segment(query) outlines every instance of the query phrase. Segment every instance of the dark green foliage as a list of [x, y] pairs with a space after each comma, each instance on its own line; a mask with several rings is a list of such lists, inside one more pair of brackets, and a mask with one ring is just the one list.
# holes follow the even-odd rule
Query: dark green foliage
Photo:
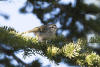
[[1, 12], [0, 11], [0, 16], [2, 16], [6, 19], [9, 19], [9, 15], [5, 14]]
[[90, 42], [91, 43], [100, 43], [100, 37], [97, 33], [94, 37], [91, 37]]
[[[1, 34], [0, 43], [1, 43], [0, 46], [0, 52], [2, 52], [10, 56], [13, 56], [16, 60], [17, 61], [22, 64], [20, 65], [19, 66], [23, 65], [21, 66], [30, 66], [30, 67], [37, 63], [37, 61], [32, 63], [33, 64], [26, 64], [24, 63], [16, 57], [13, 53], [16, 52], [16, 51], [21, 49], [24, 50], [24, 57], [23, 55], [24, 59], [26, 56], [31, 56], [31, 54], [33, 54], [37, 53], [41, 55], [46, 56], [49, 58], [47, 59], [53, 60], [57, 63], [61, 62], [61, 59], [67, 60], [65, 59], [70, 59], [71, 63], [76, 64], [74, 65], [89, 66], [98, 66], [100, 65], [99, 61], [100, 63], [100, 56], [98, 55], [90, 49], [88, 48], [87, 50], [87, 46], [88, 42], [83, 38], [79, 39], [78, 40], [76, 43], [72, 42], [67, 42], [66, 39], [64, 40], [63, 36], [60, 36], [56, 37], [56, 41], [58, 38], [59, 42], [58, 43], [54, 40], [53, 40], [50, 42], [44, 42], [40, 43], [35, 39], [37, 38], [27, 37], [29, 36], [24, 36], [19, 33], [15, 31], [14, 30], [14, 29], [6, 27], [0, 27], [0, 36]], [[9, 46], [10, 49], [8, 49], [2, 46], [5, 46], [3, 45], [8, 46]], [[39, 66], [42, 64], [38, 63], [40, 64]], [[62, 47], [61, 45], [62, 42]], [[93, 58], [95, 59], [92, 59]]]
[[41, 67], [41, 63], [37, 60], [36, 60], [29, 66], [34, 67]]

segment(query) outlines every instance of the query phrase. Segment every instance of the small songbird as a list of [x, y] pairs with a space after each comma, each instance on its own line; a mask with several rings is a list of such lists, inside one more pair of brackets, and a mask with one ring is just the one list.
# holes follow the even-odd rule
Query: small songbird
[[57, 26], [54, 24], [47, 24], [49, 25], [44, 25], [37, 27], [33, 28], [32, 30], [28, 30], [28, 31], [21, 33], [23, 34], [28, 33], [32, 33], [32, 31], [35, 35], [36, 36], [38, 37], [38, 41], [41, 42], [45, 41], [46, 40], [50, 40], [56, 37]]

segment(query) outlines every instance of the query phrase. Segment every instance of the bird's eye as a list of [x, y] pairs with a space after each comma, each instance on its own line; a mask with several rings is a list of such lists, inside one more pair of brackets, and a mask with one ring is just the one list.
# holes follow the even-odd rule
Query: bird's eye
[[55, 27], [51, 27], [49, 28], [53, 28]]

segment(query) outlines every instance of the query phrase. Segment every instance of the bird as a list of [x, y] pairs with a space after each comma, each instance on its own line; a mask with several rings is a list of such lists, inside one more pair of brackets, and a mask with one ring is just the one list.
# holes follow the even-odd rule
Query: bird
[[56, 24], [49, 24], [45, 25], [42, 25], [34, 28], [25, 32], [20, 33], [23, 34], [30, 33], [34, 33], [37, 38], [39, 42], [45, 42], [43, 41], [54, 39], [56, 36], [57, 27]]

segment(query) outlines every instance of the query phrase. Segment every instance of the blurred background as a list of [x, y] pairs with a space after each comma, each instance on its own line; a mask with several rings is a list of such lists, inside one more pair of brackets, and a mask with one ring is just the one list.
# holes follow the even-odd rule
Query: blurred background
[[[94, 36], [95, 33], [100, 33], [100, 0], [0, 0], [0, 27], [5, 26], [11, 27], [15, 29], [15, 30], [19, 32], [23, 32], [31, 29], [38, 26], [50, 24], [56, 24], [59, 29], [57, 31], [57, 35], [63, 35], [66, 39], [67, 41], [71, 41], [76, 40], [79, 38], [83, 37], [87, 39], [92, 36]], [[67, 67], [73, 66], [74, 67], [78, 67], [78, 66], [68, 63], [63, 62], [63, 60], [57, 64], [53, 61], [50, 61], [47, 57], [39, 55], [40, 54], [32, 54], [31, 56], [24, 58], [23, 57], [23, 50], [20, 50], [15, 52], [11, 55], [9, 55], [0, 51], [0, 67], [28, 67], [29, 64], [30, 66], [31, 67]], [[34, 34], [30, 33], [25, 36], [30, 36], [34, 37]], [[10, 47], [6, 48], [9, 49]], [[1, 45], [5, 46], [2, 44], [1, 44]]]

